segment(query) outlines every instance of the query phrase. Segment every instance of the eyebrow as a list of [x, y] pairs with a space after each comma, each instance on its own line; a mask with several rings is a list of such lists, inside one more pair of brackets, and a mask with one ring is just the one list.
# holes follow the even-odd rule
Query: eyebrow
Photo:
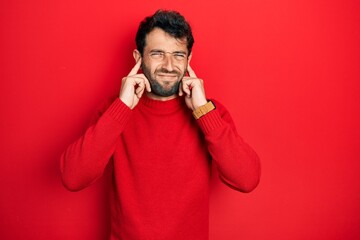
[[150, 50], [150, 52], [165, 52], [163, 50], [157, 49], [154, 49]]
[[170, 52], [158, 49], [153, 49], [149, 51], [152, 52], [162, 52], [166, 53], [167, 52], [172, 54], [177, 53], [187, 54], [186, 51], [182, 51], [180, 50], [172, 52]]
[[187, 52], [183, 51], [175, 51], [172, 53], [178, 53], [187, 54]]

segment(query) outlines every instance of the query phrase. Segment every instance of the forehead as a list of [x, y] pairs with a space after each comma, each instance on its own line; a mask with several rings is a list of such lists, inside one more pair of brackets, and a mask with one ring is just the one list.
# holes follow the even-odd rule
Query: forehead
[[175, 38], [161, 29], [159, 28], [154, 28], [151, 32], [147, 34], [146, 39], [146, 43], [144, 51], [145, 50], [150, 51], [154, 49], [172, 52], [177, 51], [182, 51], [187, 52], [187, 42], [186, 38], [179, 39]]

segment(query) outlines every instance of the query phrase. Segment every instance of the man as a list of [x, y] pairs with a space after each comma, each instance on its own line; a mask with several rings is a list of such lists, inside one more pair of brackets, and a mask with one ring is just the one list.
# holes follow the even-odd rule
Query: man
[[188, 239], [208, 239], [209, 209], [209, 186], [211, 163], [215, 164], [224, 183], [235, 189], [244, 192], [251, 192], [258, 184], [260, 172], [259, 160], [256, 154], [240, 137], [228, 112], [219, 102], [207, 100], [202, 79], [198, 78], [190, 66], [191, 52], [194, 41], [190, 26], [178, 12], [160, 10], [140, 23], [136, 38], [137, 49], [132, 52], [136, 63], [128, 76], [123, 78], [120, 93], [94, 125], [88, 128], [85, 134], [65, 151], [61, 160], [61, 167], [63, 182], [68, 189], [75, 191], [87, 187], [102, 175], [104, 169], [110, 160], [113, 167], [113, 176], [111, 192], [111, 239]]

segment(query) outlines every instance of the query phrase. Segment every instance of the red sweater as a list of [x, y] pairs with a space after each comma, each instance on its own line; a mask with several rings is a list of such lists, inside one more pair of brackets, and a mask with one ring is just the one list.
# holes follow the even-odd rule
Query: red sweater
[[167, 101], [159, 101], [143, 96], [137, 106], [132, 110], [124, 104], [117, 98], [104, 113], [95, 124], [88, 128], [85, 134], [67, 149], [61, 159], [61, 167], [63, 182], [68, 189], [74, 191], [82, 189], [88, 186], [101, 176], [107, 164], [111, 159], [113, 167], [113, 178], [111, 194], [111, 239], [137, 240], [141, 239], [172, 240], [178, 239], [197, 240], [208, 239], [209, 207], [209, 186], [211, 162], [215, 163], [219, 171], [221, 179], [229, 186], [243, 192], [248, 192], [255, 188], [258, 183], [260, 171], [259, 160], [256, 154], [238, 135], [230, 115], [221, 104], [215, 101], [216, 109], [197, 120], [192, 117], [191, 111], [186, 107], [184, 99], [178, 98]]

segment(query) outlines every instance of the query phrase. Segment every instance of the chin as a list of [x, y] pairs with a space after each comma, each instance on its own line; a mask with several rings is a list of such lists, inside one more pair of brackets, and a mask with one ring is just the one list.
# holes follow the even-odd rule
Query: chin
[[[151, 85], [152, 93], [158, 96], [167, 97], [173, 96], [174, 95], [178, 93], [179, 89], [180, 80], [174, 83], [170, 85], [172, 86], [167, 86], [165, 87], [157, 82], [152, 82]], [[164, 84], [167, 85], [169, 84]]]

